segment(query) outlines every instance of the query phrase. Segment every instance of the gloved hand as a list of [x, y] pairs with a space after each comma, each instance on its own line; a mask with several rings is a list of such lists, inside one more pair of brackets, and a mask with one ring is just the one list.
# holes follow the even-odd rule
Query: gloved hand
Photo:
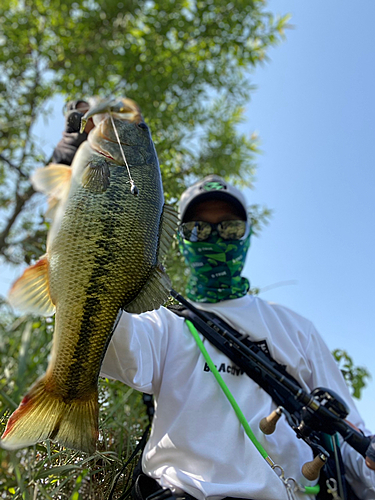
[[54, 150], [51, 160], [52, 163], [59, 163], [67, 165], [71, 165], [75, 154], [79, 146], [87, 139], [88, 133], [94, 126], [92, 120], [88, 122], [83, 133], [79, 133], [81, 118], [83, 115], [89, 108], [88, 104], [84, 101], [73, 101], [67, 104], [66, 109], [67, 111], [65, 121], [65, 127], [62, 138]]
[[85, 114], [77, 110], [72, 110], [67, 113], [65, 121], [65, 132], [70, 133], [72, 133], [79, 132], [80, 128], [81, 118]]
[[366, 452], [366, 464], [370, 469], [375, 470], [375, 434], [372, 438], [371, 442]]

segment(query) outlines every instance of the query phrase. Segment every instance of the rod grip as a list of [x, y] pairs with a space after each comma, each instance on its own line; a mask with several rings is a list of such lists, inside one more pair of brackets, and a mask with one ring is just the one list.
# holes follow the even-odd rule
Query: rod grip
[[327, 457], [323, 454], [319, 454], [311, 461], [305, 463], [302, 467], [301, 471], [304, 477], [309, 480], [312, 481], [316, 480], [319, 477], [320, 471], [325, 464], [327, 460]]
[[280, 418], [282, 414], [281, 410], [282, 409], [278, 408], [271, 413], [271, 414], [266, 417], [265, 417], [260, 421], [259, 426], [260, 430], [266, 435], [268, 435], [272, 434], [275, 430], [277, 423]]

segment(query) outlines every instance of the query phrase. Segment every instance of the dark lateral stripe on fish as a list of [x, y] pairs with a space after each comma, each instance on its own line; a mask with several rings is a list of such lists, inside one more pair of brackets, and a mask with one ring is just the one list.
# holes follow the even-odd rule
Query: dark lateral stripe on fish
[[[91, 333], [93, 329], [97, 330], [100, 334], [100, 325], [95, 325], [92, 320], [92, 317], [100, 318], [102, 309], [101, 298], [106, 291], [106, 287], [103, 283], [102, 277], [107, 274], [108, 270], [106, 268], [107, 263], [102, 256], [97, 256], [95, 260], [95, 264], [90, 281], [90, 285], [87, 290], [87, 296], [83, 308], [83, 314], [79, 337], [74, 351], [72, 364], [69, 366], [67, 380], [70, 381], [75, 380], [74, 386], [69, 384], [67, 399], [75, 399], [83, 388], [83, 384], [87, 385], [87, 375], [82, 370], [82, 365], [90, 359], [100, 339]], [[105, 245], [109, 242], [102, 240], [97, 240], [98, 245]], [[109, 317], [112, 311], [106, 306], [106, 313]], [[97, 376], [93, 378], [92, 383], [95, 387]]]
[[[69, 367], [67, 377], [69, 387], [68, 386], [67, 400], [76, 399], [84, 388], [83, 384], [87, 385], [87, 373], [82, 372], [81, 365], [94, 356], [100, 339], [91, 333], [94, 328], [99, 334], [102, 325], [94, 324], [91, 317], [102, 318], [101, 312], [105, 313], [108, 319], [113, 316], [112, 324], [114, 324], [120, 305], [114, 304], [114, 308], [109, 308], [107, 303], [104, 311], [100, 299], [106, 292], [106, 286], [103, 282], [103, 276], [105, 276], [113, 270], [113, 265], [104, 256], [96, 255], [85, 302], [83, 306], [83, 314], [79, 337], [72, 358], [74, 360]], [[96, 246], [106, 251], [116, 252], [120, 250], [120, 245], [114, 236], [116, 233], [116, 224], [107, 224], [103, 230], [102, 237], [96, 241]], [[108, 345], [110, 340], [110, 335], [107, 339], [102, 338], [103, 348], [100, 354], [100, 361], [104, 356], [105, 350]], [[93, 377], [92, 383], [95, 387], [99, 374], [100, 366], [99, 364], [97, 373]], [[74, 385], [69, 384], [73, 379], [75, 381]]]
[[[71, 363], [67, 371], [66, 380], [68, 385], [67, 389], [67, 400], [79, 398], [81, 393], [86, 391], [89, 384], [86, 370], [82, 370], [82, 365], [93, 365], [89, 360], [97, 357], [101, 362], [111, 337], [99, 339], [102, 324], [94, 324], [91, 318], [95, 317], [97, 321], [104, 317], [108, 321], [112, 317], [111, 326], [115, 323], [116, 317], [120, 307], [125, 304], [113, 304], [113, 307], [108, 307], [108, 301], [105, 305], [99, 301], [106, 292], [106, 282], [111, 289], [114, 284], [103, 280], [103, 276], [113, 273], [113, 263], [107, 260], [109, 254], [115, 255], [121, 253], [123, 238], [122, 234], [123, 228], [117, 223], [122, 216], [123, 206], [123, 198], [129, 196], [134, 203], [132, 217], [136, 220], [138, 211], [137, 206], [138, 200], [134, 199], [127, 190], [117, 190], [113, 187], [119, 184], [125, 185], [125, 172], [116, 171], [111, 174], [112, 183], [108, 191], [113, 191], [113, 196], [107, 200], [103, 200], [102, 213], [108, 213], [117, 214], [119, 218], [107, 218], [101, 221], [100, 237], [95, 242], [96, 247], [102, 249], [107, 258], [100, 255], [95, 256], [86, 297], [82, 310], [82, 319], [78, 341], [75, 347]], [[91, 384], [96, 385], [100, 370], [100, 363], [97, 372], [92, 374]], [[128, 298], [127, 303], [131, 302], [139, 292], [135, 290]], [[97, 350], [99, 341], [103, 347], [98, 358]], [[144, 276], [146, 283], [148, 274], [146, 270]], [[93, 330], [97, 331], [98, 335], [93, 335]], [[78, 191], [76, 195], [79, 199], [80, 195]], [[89, 206], [81, 208], [89, 210]]]
[[[70, 400], [75, 399], [79, 394], [82, 388], [82, 368], [81, 370], [82, 363], [88, 359], [90, 355], [90, 347], [93, 343], [93, 339], [90, 333], [93, 327], [91, 320], [92, 313], [96, 313], [101, 309], [99, 297], [89, 297], [85, 302], [83, 316], [80, 333], [77, 344], [76, 344], [73, 356], [73, 361], [69, 367], [67, 379], [68, 381], [68, 388], [67, 399]], [[69, 382], [74, 380], [74, 385]]]
[[[86, 297], [82, 309], [82, 318], [78, 340], [73, 353], [71, 362], [67, 369], [67, 373], [65, 379], [67, 383], [66, 392], [66, 399], [67, 401], [77, 398], [88, 386], [87, 374], [82, 370], [82, 366], [88, 363], [97, 348], [97, 344], [101, 341], [100, 337], [101, 325], [92, 321], [93, 316], [97, 321], [103, 314], [101, 300], [106, 292], [107, 294], [106, 283], [102, 278], [113, 270], [113, 264], [100, 254], [95, 257], [89, 281], [89, 286], [86, 291]], [[98, 222], [101, 226], [101, 235], [95, 242], [95, 246], [103, 251], [107, 256], [121, 250], [120, 246], [116, 237], [118, 230], [116, 222], [109, 223], [108, 220], [102, 223]], [[120, 205], [113, 207], [113, 199], [107, 200], [102, 208], [103, 212], [112, 212], [121, 210]], [[91, 209], [90, 205], [83, 204], [80, 209], [90, 211]], [[79, 204], [81, 195], [78, 191], [75, 195], [78, 199], [75, 209]], [[112, 312], [106, 304], [106, 313], [110, 316]], [[96, 385], [97, 379], [93, 375], [92, 385]], [[97, 331], [98, 335], [93, 335], [93, 330]], [[74, 219], [74, 213], [68, 214]], [[115, 322], [116, 313], [113, 313]]]

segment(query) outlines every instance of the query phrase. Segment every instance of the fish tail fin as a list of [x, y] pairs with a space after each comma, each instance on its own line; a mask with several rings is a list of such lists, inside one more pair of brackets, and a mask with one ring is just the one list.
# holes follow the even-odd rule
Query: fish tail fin
[[76, 449], [90, 453], [95, 451], [98, 434], [98, 396], [97, 391], [93, 391], [88, 400], [75, 399], [67, 402], [61, 397], [48, 390], [47, 376], [44, 376], [35, 383], [23, 399], [19, 406], [10, 417], [0, 442], [1, 447], [9, 450], [13, 450], [33, 445], [43, 440], [50, 439], [66, 447]]

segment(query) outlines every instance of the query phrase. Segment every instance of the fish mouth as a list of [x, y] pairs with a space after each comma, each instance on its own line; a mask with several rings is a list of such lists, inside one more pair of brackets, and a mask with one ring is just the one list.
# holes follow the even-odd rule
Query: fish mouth
[[107, 152], [105, 152], [97, 148], [93, 148], [97, 154], [98, 154], [106, 158], [111, 160], [116, 161], [116, 159], [111, 155]]
[[143, 121], [141, 110], [136, 102], [128, 98], [124, 98], [120, 99], [114, 99], [94, 100], [94, 103], [81, 119], [81, 126], [80, 131], [82, 133], [89, 118], [94, 117], [94, 121], [95, 125], [99, 125], [104, 118], [109, 115], [116, 119], [132, 123], [138, 124]]
[[81, 131], [85, 126], [86, 122], [92, 117], [95, 125], [94, 129], [90, 131], [88, 138], [90, 145], [95, 152], [104, 157], [117, 163], [122, 161], [118, 155], [118, 147], [125, 148], [129, 147], [132, 148], [137, 147], [149, 137], [149, 130], [143, 119], [140, 108], [136, 102], [128, 98], [114, 99], [104, 99], [94, 98], [89, 100], [90, 108], [81, 119]]

